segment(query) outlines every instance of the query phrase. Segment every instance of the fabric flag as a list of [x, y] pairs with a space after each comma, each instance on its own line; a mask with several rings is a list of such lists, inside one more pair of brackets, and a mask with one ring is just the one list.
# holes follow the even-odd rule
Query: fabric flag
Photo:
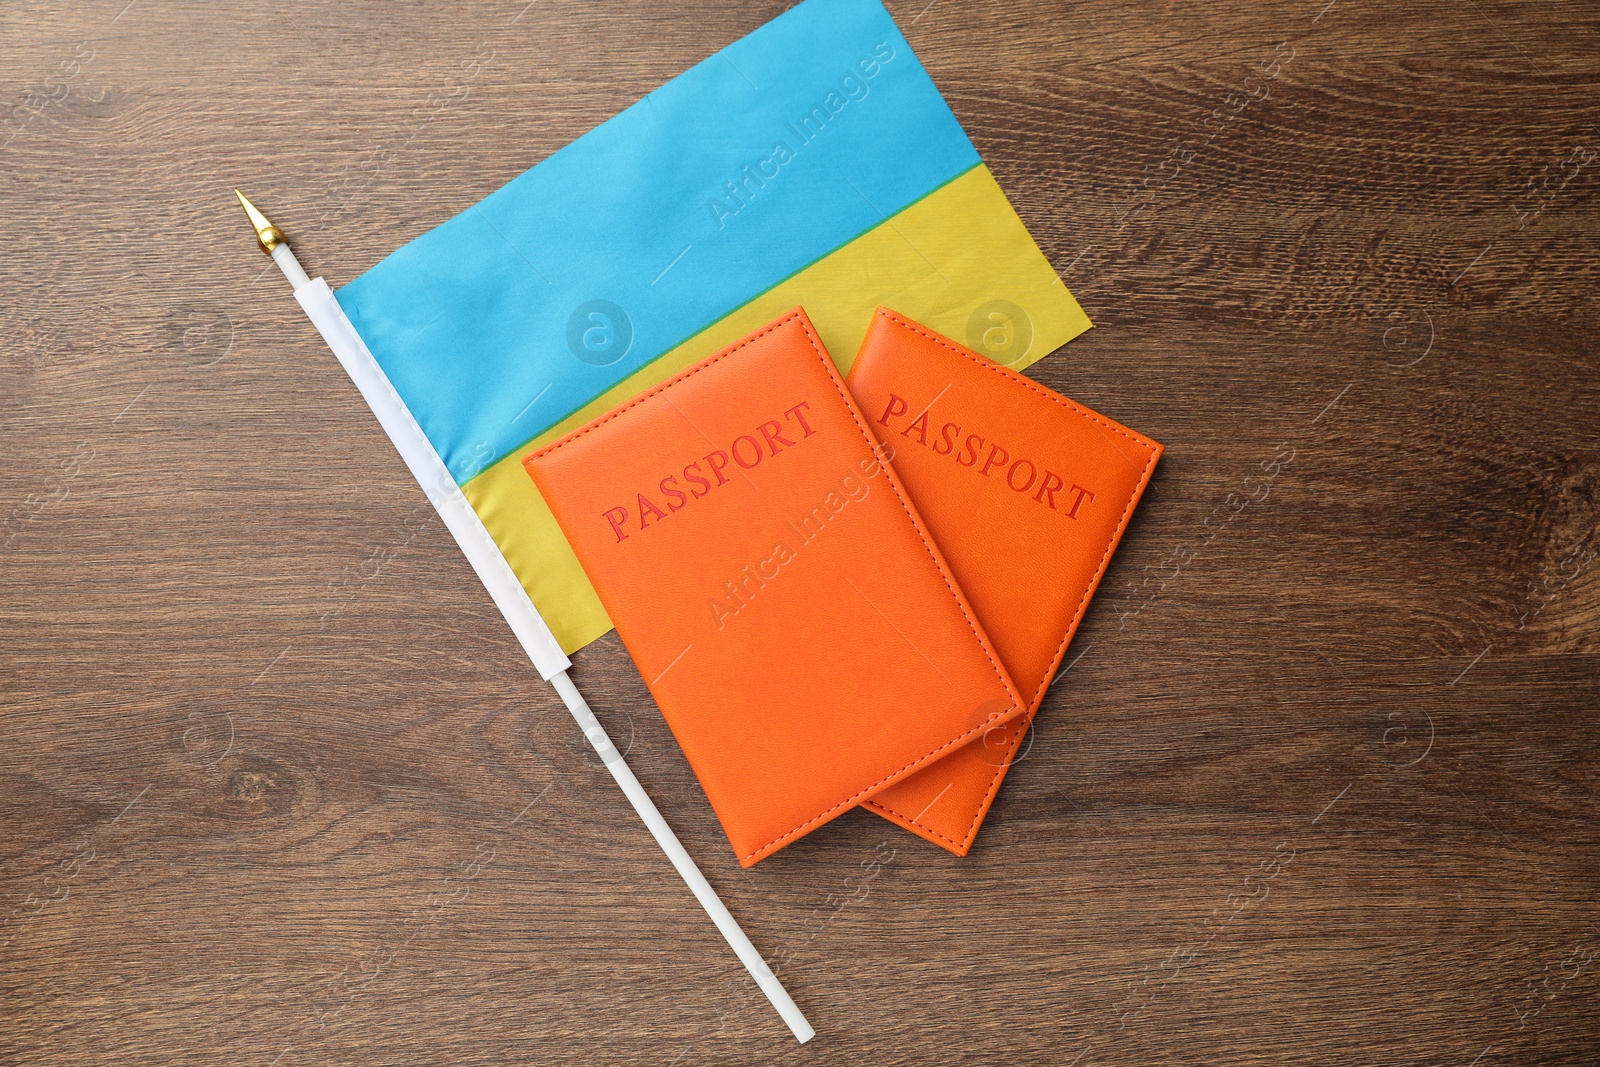
[[573, 653], [612, 626], [569, 545], [522, 466], [523, 457], [800, 304], [845, 372], [878, 306], [885, 305], [1018, 370], [1088, 329], [1090, 322], [1038, 248], [879, 0], [807, 0], [671, 81], [467, 210], [406, 245], [338, 292], [338, 300], [455, 478], [565, 651]]

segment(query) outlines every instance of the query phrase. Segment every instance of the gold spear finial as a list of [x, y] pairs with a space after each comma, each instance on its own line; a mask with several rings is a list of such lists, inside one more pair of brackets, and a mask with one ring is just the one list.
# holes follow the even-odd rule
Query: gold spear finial
[[245, 196], [239, 189], [234, 188], [234, 192], [247, 215], [256, 233], [258, 245], [264, 253], [270, 255], [277, 245], [287, 243], [285, 235], [262, 214]]

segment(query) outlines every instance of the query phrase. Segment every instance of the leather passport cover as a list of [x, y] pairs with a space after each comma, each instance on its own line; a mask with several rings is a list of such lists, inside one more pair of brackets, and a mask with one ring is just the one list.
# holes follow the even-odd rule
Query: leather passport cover
[[1023, 717], [996, 728], [927, 768], [876, 794], [865, 806], [959, 855], [966, 855], [1162, 452], [1162, 446], [889, 310], [879, 308], [846, 381], [1028, 706]]
[[875, 452], [876, 442], [804, 312], [798, 309], [525, 459], [525, 466], [559, 522], [709, 798], [742, 865], [749, 866], [888, 786], [1021, 714], [1023, 703], [891, 468]]

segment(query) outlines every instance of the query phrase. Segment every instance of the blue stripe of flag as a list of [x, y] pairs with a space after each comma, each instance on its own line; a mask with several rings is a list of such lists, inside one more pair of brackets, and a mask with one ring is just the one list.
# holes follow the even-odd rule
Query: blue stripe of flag
[[458, 481], [462, 483], [676, 345], [979, 162], [976, 152], [879, 0], [808, 0], [686, 72], [454, 218], [406, 245], [339, 292], [342, 305]]

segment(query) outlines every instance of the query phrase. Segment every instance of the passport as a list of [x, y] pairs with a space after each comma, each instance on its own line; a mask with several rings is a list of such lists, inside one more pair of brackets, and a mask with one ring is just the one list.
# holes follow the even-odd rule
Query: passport
[[1163, 451], [1161, 445], [886, 308], [878, 308], [846, 381], [882, 446], [893, 454], [893, 466], [1027, 704], [1023, 717], [987, 728], [980, 738], [871, 797], [864, 806], [960, 856], [967, 854]]
[[797, 309], [525, 459], [524, 465], [566, 535], [706, 794], [741, 865], [746, 867], [1022, 714], [1025, 703], [805, 314]]

